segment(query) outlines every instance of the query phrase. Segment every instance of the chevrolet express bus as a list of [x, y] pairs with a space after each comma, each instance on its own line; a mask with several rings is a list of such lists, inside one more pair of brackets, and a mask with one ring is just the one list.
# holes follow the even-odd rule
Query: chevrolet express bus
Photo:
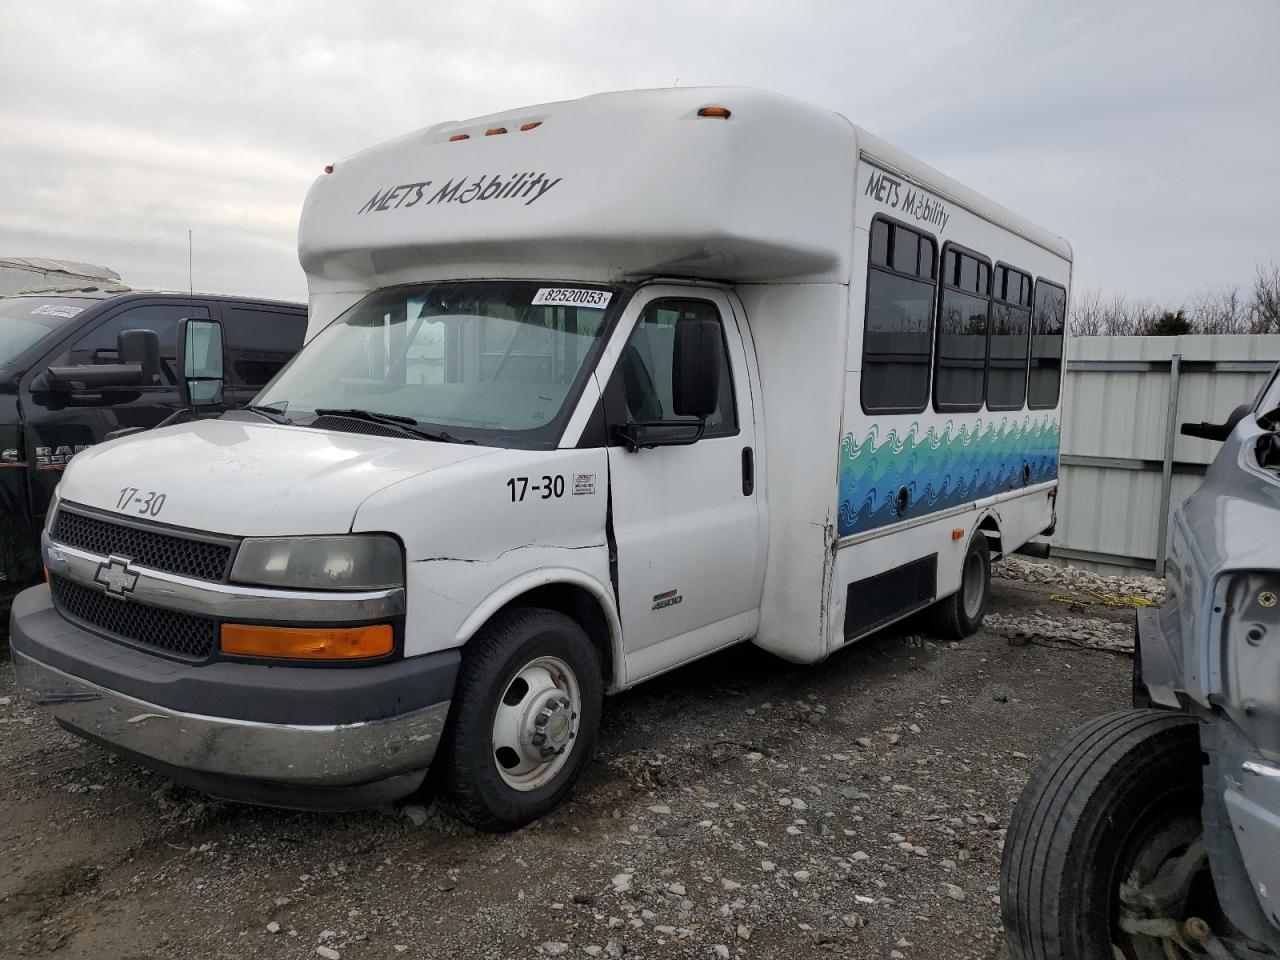
[[[598, 730], [604, 695], [746, 641], [793, 662], [817, 664], [860, 638], [929, 607], [951, 637], [977, 630], [987, 605], [991, 560], [1054, 527], [1069, 245], [827, 110], [752, 89], [676, 89], [606, 94], [429, 126], [331, 165], [315, 182], [302, 209], [298, 250], [310, 287], [309, 343], [246, 409], [97, 446], [69, 464], [43, 534], [48, 581], [14, 601], [11, 640], [22, 690], [70, 729], [219, 797], [330, 810], [385, 802], [415, 792], [429, 775], [454, 812], [484, 830], [510, 830], [553, 808], [580, 774]], [[204, 390], [218, 375], [189, 362], [183, 373]]]

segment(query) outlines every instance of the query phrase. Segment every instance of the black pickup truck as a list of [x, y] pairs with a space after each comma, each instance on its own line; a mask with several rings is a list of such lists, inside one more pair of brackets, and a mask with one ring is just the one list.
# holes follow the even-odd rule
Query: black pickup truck
[[184, 370], [190, 363], [179, 340], [185, 320], [204, 321], [220, 330], [224, 385], [213, 409], [246, 405], [303, 344], [307, 318], [304, 304], [226, 296], [139, 291], [115, 284], [0, 297], [0, 580], [21, 584], [39, 576], [39, 539], [42, 520], [66, 463], [77, 453], [121, 430], [151, 428], [193, 406]]

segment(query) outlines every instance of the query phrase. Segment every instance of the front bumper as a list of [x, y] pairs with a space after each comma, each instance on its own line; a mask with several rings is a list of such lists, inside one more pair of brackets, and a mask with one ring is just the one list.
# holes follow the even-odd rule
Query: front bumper
[[414, 791], [422, 781], [439, 743], [460, 658], [456, 651], [365, 667], [326, 668], [227, 663], [184, 665], [116, 644], [69, 623], [53, 609], [47, 586], [25, 591], [15, 599], [11, 615], [10, 639], [20, 695], [49, 710], [63, 727], [205, 792], [235, 800], [308, 809], [349, 809], [384, 802]]

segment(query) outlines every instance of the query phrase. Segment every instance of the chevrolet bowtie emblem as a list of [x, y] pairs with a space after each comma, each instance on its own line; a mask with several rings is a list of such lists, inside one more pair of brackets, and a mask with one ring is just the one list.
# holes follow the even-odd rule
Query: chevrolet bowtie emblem
[[100, 564], [95, 573], [94, 581], [103, 586], [107, 594], [122, 599], [127, 597], [134, 589], [139, 578], [138, 574], [130, 569], [128, 558], [113, 555], [106, 561]]

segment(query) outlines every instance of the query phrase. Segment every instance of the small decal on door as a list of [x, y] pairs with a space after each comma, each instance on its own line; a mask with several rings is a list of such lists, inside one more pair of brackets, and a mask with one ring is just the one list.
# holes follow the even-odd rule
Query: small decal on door
[[681, 603], [683, 599], [677, 588], [658, 594], [653, 597], [653, 601], [652, 610], [657, 610], [677, 605]]
[[575, 473], [573, 476], [573, 486], [572, 491], [573, 495], [593, 495], [596, 491], [596, 474], [592, 473]]

